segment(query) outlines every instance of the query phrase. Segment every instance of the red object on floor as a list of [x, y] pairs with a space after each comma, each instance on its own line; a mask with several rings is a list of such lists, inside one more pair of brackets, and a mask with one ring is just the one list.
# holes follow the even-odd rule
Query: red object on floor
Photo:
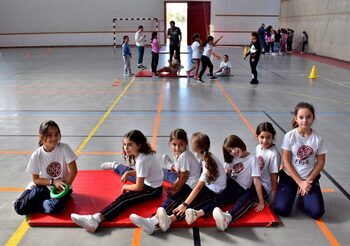
[[[67, 227], [76, 226], [70, 218], [70, 213], [87, 214], [92, 214], [98, 212], [113, 201], [120, 194], [122, 183], [119, 176], [110, 170], [83, 170], [79, 172], [73, 185], [73, 190], [72, 199], [66, 205], [64, 211], [58, 214], [54, 215], [38, 213], [32, 214], [29, 218], [29, 225], [35, 227]], [[166, 193], [164, 188], [163, 197], [131, 206], [112, 221], [105, 221], [101, 223], [100, 227], [136, 227], [130, 222], [129, 217], [130, 213], [135, 213], [141, 216], [150, 217], [162, 203], [163, 199], [166, 199]], [[250, 211], [234, 223], [229, 224], [232, 227], [270, 226], [279, 222], [268, 206], [261, 212], [257, 213], [253, 210]], [[172, 227], [216, 227], [215, 222], [211, 215], [198, 219], [194, 224], [190, 226], [183, 220], [172, 224]], [[166, 182], [165, 186], [169, 186]]]
[[[152, 77], [152, 72], [149, 70], [142, 70], [138, 71], [135, 75], [135, 77]], [[165, 73], [160, 73], [159, 76], [162, 77], [173, 77], [177, 78], [182, 77], [187, 77], [187, 75], [185, 74], [175, 74], [167, 73], [163, 72]], [[189, 77], [193, 77], [193, 75], [192, 75]]]

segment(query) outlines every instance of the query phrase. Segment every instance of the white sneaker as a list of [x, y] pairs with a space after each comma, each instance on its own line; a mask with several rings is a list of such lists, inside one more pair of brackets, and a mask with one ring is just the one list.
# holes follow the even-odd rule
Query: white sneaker
[[116, 168], [117, 164], [115, 161], [113, 162], [105, 162], [101, 164], [101, 169], [106, 170], [112, 170]]
[[144, 218], [140, 216], [135, 214], [131, 214], [129, 218], [130, 218], [131, 222], [135, 224], [136, 226], [140, 228], [145, 232], [150, 235], [153, 234], [156, 229], [156, 228], [151, 222], [149, 218]]
[[197, 213], [198, 212], [194, 209], [189, 208], [185, 210], [185, 218], [186, 222], [190, 225], [196, 221], [198, 217]]
[[80, 215], [73, 213], [71, 215], [71, 220], [72, 218], [73, 222], [82, 227], [86, 229], [88, 232], [93, 233], [95, 232], [99, 225], [99, 222], [92, 217], [92, 215]]
[[170, 170], [174, 164], [174, 163], [170, 157], [168, 156], [170, 155], [165, 154], [162, 156], [162, 160], [167, 169], [168, 169]]
[[224, 213], [220, 208], [216, 207], [213, 211], [213, 217], [216, 223], [216, 225], [217, 229], [221, 231], [225, 231], [227, 228], [232, 219], [232, 216], [227, 212]]
[[157, 210], [157, 214], [159, 222], [159, 227], [161, 231], [166, 232], [169, 228], [172, 222], [170, 216], [167, 215], [166, 211], [163, 207], [159, 207]]

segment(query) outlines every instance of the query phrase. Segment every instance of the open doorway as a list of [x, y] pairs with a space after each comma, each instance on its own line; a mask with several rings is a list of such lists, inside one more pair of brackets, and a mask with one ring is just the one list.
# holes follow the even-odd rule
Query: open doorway
[[169, 40], [167, 37], [167, 31], [170, 26], [169, 22], [173, 20], [177, 24], [175, 25], [181, 29], [182, 35], [181, 50], [187, 50], [187, 45], [191, 45], [192, 41], [191, 38], [194, 33], [199, 33], [201, 37], [202, 41], [204, 41], [210, 33], [211, 7], [211, 3], [207, 1], [196, 1], [192, 2], [165, 2], [165, 38], [167, 46], [169, 45]]
[[176, 26], [180, 28], [181, 30], [182, 36], [181, 47], [185, 48], [187, 45], [187, 22], [188, 24], [187, 17], [187, 13], [188, 5], [185, 1], [185, 3], [179, 2], [173, 3], [175, 2], [166, 2], [165, 5], [166, 20], [165, 22], [166, 30], [165, 28], [166, 41], [166, 45], [169, 46], [169, 40], [167, 37], [167, 31], [170, 27], [170, 21], [175, 21]]

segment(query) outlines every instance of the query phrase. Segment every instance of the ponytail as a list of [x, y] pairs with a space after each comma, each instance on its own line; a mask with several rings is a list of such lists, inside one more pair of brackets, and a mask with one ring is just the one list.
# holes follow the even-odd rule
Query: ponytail
[[215, 181], [219, 175], [218, 172], [218, 167], [216, 162], [212, 157], [210, 152], [208, 152], [204, 151], [203, 156], [205, 163], [205, 168], [207, 169], [207, 173], [206, 174], [207, 180], [209, 184]]

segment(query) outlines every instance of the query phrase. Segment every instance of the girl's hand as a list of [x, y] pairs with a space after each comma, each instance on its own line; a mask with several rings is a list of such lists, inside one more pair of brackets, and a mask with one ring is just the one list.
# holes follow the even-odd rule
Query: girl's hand
[[123, 194], [127, 191], [129, 191], [125, 188], [124, 184], [121, 189], [121, 194]]
[[252, 62], [256, 61], [254, 60], [256, 59], [252, 58]]
[[298, 194], [300, 194], [302, 196], [306, 195], [311, 190], [312, 186], [312, 181], [306, 180], [304, 180], [299, 183], [299, 187]]
[[53, 185], [60, 191], [64, 190], [66, 184], [65, 184], [63, 179], [56, 179], [53, 181]]
[[126, 183], [129, 175], [128, 172], [126, 172], [122, 175], [121, 180], [123, 183]]
[[181, 205], [180, 205], [176, 208], [173, 210], [173, 212], [176, 216], [180, 216], [185, 212], [186, 208], [182, 203]]
[[264, 209], [265, 205], [265, 202], [263, 202], [259, 203], [261, 202], [255, 204], [255, 210], [256, 212], [260, 212]]

